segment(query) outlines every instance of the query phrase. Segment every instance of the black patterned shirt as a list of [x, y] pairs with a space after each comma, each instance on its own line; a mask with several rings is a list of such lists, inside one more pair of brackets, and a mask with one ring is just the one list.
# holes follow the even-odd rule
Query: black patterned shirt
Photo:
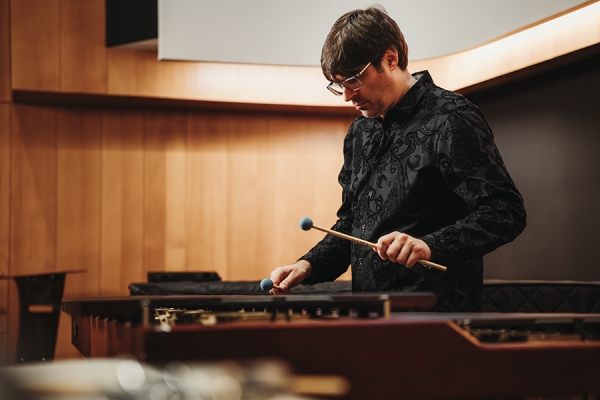
[[342, 204], [338, 211], [338, 220], [331, 229], [373, 242], [393, 231], [403, 232], [426, 242], [432, 253], [431, 261], [447, 266], [447, 272], [426, 268], [418, 263], [411, 268], [382, 259], [369, 247], [328, 235], [302, 258], [312, 263], [312, 275], [302, 283], [309, 284], [334, 280], [352, 266], [353, 292], [392, 292], [433, 291], [439, 299], [435, 311], [480, 311], [483, 280], [483, 255], [516, 238], [525, 229], [526, 215], [522, 197], [509, 176], [484, 115], [476, 106], [460, 95], [436, 86], [427, 71], [413, 74], [418, 80], [395, 106], [382, 119], [359, 116], [352, 124], [344, 141], [344, 163], [338, 179], [342, 189]]

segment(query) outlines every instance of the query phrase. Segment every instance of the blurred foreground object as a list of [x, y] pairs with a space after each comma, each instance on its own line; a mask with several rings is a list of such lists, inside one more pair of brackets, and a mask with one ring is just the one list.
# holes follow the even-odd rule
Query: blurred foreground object
[[302, 397], [293, 393], [299, 386], [298, 382], [306, 388], [306, 378], [310, 381], [327, 379], [327, 377], [304, 377], [299, 380], [294, 377], [288, 364], [277, 360], [257, 360], [241, 363], [226, 360], [214, 363], [191, 363], [169, 362], [161, 368], [141, 363], [133, 359], [116, 359], [73, 360], [48, 363], [34, 363], [3, 368], [0, 373], [0, 398], [4, 400], [30, 399], [41, 400], [51, 399], [98, 400], [120, 399], [179, 400], [235, 400], [254, 399], [277, 400], [306, 400], [315, 398]]

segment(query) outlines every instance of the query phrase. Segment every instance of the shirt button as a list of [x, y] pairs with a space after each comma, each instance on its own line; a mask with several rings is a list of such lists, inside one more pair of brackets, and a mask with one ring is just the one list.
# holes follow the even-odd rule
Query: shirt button
[[375, 191], [371, 190], [368, 195], [369, 198], [372, 199], [374, 194], [374, 192]]

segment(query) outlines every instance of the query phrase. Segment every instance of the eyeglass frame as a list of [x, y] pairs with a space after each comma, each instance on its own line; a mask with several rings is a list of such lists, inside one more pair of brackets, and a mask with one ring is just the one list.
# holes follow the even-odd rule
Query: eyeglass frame
[[[373, 62], [368, 62], [363, 68], [360, 72], [355, 75], [345, 79], [342, 82], [338, 83], [332, 81], [328, 84], [327, 89], [335, 95], [339, 96], [343, 95], [343, 89], [345, 88], [352, 91], [357, 91], [361, 89], [363, 85], [362, 80], [361, 82], [360, 77]], [[345, 86], [344, 87], [344, 83], [354, 79], [361, 85], [355, 89], [351, 89]], [[342, 92], [338, 92], [331, 86], [338, 85], [342, 88]]]

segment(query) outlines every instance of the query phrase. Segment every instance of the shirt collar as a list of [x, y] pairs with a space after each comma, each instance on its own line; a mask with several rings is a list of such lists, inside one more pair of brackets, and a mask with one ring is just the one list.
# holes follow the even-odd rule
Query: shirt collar
[[402, 98], [387, 114], [394, 113], [398, 113], [410, 115], [415, 107], [426, 92], [434, 83], [428, 71], [425, 70], [411, 74], [417, 79], [417, 81]]

